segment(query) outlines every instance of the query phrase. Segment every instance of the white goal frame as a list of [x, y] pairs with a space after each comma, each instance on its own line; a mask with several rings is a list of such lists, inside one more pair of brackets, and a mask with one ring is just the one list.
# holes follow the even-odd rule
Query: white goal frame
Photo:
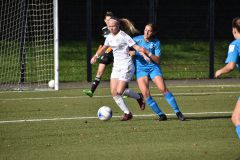
[[54, 16], [54, 78], [55, 84], [54, 88], [55, 90], [59, 90], [59, 38], [58, 21], [58, 0], [53, 0]]
[[[59, 90], [59, 41], [58, 18], [58, 0], [18, 0], [14, 1], [10, 0], [0, 1], [0, 91], [13, 90], [48, 90], [50, 89]], [[54, 79], [54, 88], [49, 87], [48, 82]]]

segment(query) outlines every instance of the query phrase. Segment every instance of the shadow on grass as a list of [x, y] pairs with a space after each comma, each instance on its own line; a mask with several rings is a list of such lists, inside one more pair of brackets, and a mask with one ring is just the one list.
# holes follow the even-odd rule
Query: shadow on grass
[[[231, 119], [231, 115], [224, 115], [222, 116], [197, 116], [199, 117], [191, 116], [185, 116], [186, 120], [185, 121], [203, 120], [219, 119], [229, 119], [229, 120]], [[144, 118], [140, 117], [134, 117], [134, 119], [133, 117], [134, 121], [140, 121], [144, 120], [145, 121], [154, 120], [158, 121], [158, 117], [151, 118], [147, 117], [142, 117]], [[173, 121], [177, 120], [175, 121], [179, 121], [180, 120], [176, 117], [172, 116], [168, 116], [167, 119], [167, 121], [160, 121], [163, 122]]]
[[230, 119], [231, 117], [231, 115], [226, 115], [222, 116], [213, 116], [201, 117], [185, 116], [186, 117], [186, 121], [195, 120], [203, 120], [218, 119]]

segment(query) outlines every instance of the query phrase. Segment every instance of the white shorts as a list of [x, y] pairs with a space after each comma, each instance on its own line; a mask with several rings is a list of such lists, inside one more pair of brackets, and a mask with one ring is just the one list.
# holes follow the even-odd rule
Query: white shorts
[[119, 67], [114, 67], [112, 68], [111, 79], [117, 79], [119, 80], [128, 82], [131, 81], [132, 78], [134, 74], [135, 70], [135, 68], [133, 64], [130, 64], [130, 65], [122, 67], [123, 66]]

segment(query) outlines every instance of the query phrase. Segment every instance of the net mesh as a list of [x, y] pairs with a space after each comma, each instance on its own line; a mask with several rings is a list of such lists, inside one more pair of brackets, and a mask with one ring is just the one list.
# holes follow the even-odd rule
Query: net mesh
[[41, 89], [48, 88], [48, 81], [54, 78], [54, 36], [53, 13], [53, 5], [52, 1], [46, 0], [1, 0], [0, 3], [0, 70], [0, 90], [10, 90]]

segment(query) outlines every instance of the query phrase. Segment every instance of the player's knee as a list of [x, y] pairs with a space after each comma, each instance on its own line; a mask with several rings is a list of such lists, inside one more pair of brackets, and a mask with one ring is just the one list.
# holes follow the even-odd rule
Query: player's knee
[[240, 124], [240, 115], [238, 115], [235, 113], [233, 113], [231, 119], [232, 123], [236, 126], [236, 125]]
[[111, 89], [111, 95], [113, 96], [117, 96], [117, 91], [115, 89]]
[[117, 92], [117, 96], [118, 95], [122, 96], [123, 95], [123, 91], [118, 90]]
[[124, 91], [120, 90], [112, 89], [114, 90], [111, 90], [112, 97], [113, 96], [118, 96], [116, 95], [122, 96]]
[[234, 115], [232, 115], [231, 120], [234, 125], [236, 125], [236, 123]]

